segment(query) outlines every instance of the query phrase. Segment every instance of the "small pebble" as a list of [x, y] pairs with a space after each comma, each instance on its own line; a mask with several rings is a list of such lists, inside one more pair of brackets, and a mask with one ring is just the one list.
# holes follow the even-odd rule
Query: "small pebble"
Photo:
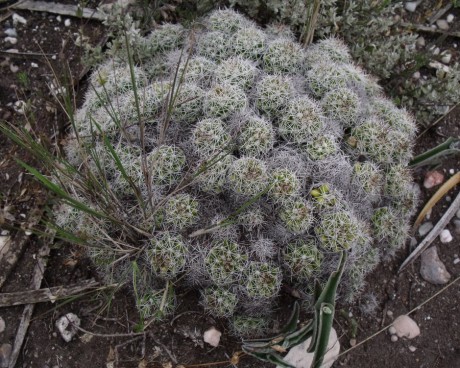
[[68, 313], [63, 316], [56, 321], [56, 325], [62, 337], [66, 342], [70, 342], [79, 330], [74, 326], [80, 326], [81, 321], [78, 316], [73, 313]]
[[36, 68], [38, 68], [38, 64], [33, 62], [31, 63], [31, 67]]
[[449, 169], [449, 174], [452, 175], [456, 172], [455, 171], [454, 169]]
[[12, 73], [15, 73], [19, 71], [19, 67], [13, 64], [10, 64], [10, 69]]
[[423, 186], [427, 189], [429, 189], [435, 186], [442, 184], [444, 180], [444, 175], [442, 172], [434, 170], [435, 171], [428, 171], [425, 175], [424, 182]]
[[65, 18], [64, 24], [67, 28], [68, 27], [71, 25], [71, 20], [67, 18], [66, 20]]
[[423, 237], [424, 236], [429, 233], [434, 226], [432, 222], [425, 222], [419, 227], [418, 231], [419, 235]]
[[446, 21], [449, 23], [451, 23], [454, 19], [455, 18], [453, 14], [449, 14], [446, 18]]
[[4, 31], [4, 32], [7, 36], [12, 37], [17, 37], [17, 33], [16, 29], [12, 28], [9, 28]]
[[432, 211], [432, 210], [431, 208], [427, 213], [425, 217], [428, 221], [431, 217]]
[[437, 27], [442, 30], [447, 31], [449, 29], [449, 25], [447, 21], [443, 19], [438, 19], [436, 22]]
[[5, 331], [6, 325], [6, 324], [3, 318], [1, 316], [0, 318], [0, 333], [3, 333]]
[[440, 54], [440, 49], [439, 47], [435, 47], [433, 51], [433, 55], [435, 55], [435, 56]]
[[395, 333], [392, 337], [396, 335], [401, 338], [404, 337], [410, 339], [414, 338], [420, 334], [420, 330], [416, 322], [408, 316], [402, 315], [395, 319], [392, 325], [395, 329]]
[[396, 335], [392, 335], [391, 337], [391, 341], [394, 342], [398, 341], [398, 336]]
[[13, 37], [5, 37], [4, 41], [7, 42], [11, 43], [12, 44], [16, 44], [17, 42], [17, 38]]
[[63, 21], [62, 20], [61, 16], [59, 14], [57, 17], [56, 15], [56, 20], [59, 22]]
[[390, 326], [388, 331], [390, 331], [388, 332], [392, 335], [396, 334], [396, 330], [394, 326]]
[[460, 263], [460, 258], [456, 258], [455, 260], [454, 258], [453, 264], [455, 265], [459, 263]]
[[406, 2], [404, 6], [407, 11], [411, 12], [415, 12], [416, 9], [420, 2], [421, 1], [412, 1], [410, 2]]
[[28, 23], [27, 22], [27, 20], [23, 17], [15, 13], [14, 13], [12, 17], [13, 21], [14, 26], [15, 25], [19, 23], [24, 24]]
[[354, 347], [355, 346], [357, 342], [355, 338], [350, 339], [350, 343], [349, 341], [351, 347]]
[[203, 337], [204, 342], [208, 343], [212, 346], [217, 347], [219, 344], [222, 333], [214, 327], [211, 327], [211, 328], [205, 331]]
[[440, 259], [438, 255], [436, 247], [433, 246], [424, 251], [421, 256], [421, 261], [420, 274], [424, 280], [436, 285], [440, 285], [445, 284], [450, 280], [451, 276], [447, 270], [444, 264]]
[[416, 45], [420, 47], [424, 47], [426, 45], [426, 41], [425, 41], [424, 37], [420, 36], [421, 37], [418, 37], [416, 41]]
[[414, 352], [418, 349], [417, 348], [411, 345], [411, 346], [408, 347], [408, 348], [410, 352]]
[[445, 198], [447, 202], [451, 202], [452, 198], [450, 196], [446, 196]]
[[389, 309], [386, 313], [388, 317], [392, 317], [393, 316], [393, 312], [390, 310]]
[[418, 70], [417, 72], [415, 72], [412, 76], [412, 78], [416, 80], [420, 79], [421, 74], [420, 73]]
[[446, 53], [446, 54], [442, 56], [441, 61], [445, 64], [449, 64], [451, 60], [452, 56], [450, 53]]
[[450, 243], [453, 239], [453, 238], [449, 230], [447, 229], [443, 229], [445, 230], [442, 230], [439, 236], [441, 243]]

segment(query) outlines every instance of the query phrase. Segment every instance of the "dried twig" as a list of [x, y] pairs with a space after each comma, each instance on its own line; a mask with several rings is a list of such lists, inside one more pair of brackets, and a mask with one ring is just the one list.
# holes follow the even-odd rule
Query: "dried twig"
[[32, 290], [0, 294], [0, 307], [16, 306], [26, 304], [33, 304], [43, 302], [54, 302], [57, 300], [65, 298], [79, 293], [88, 289], [97, 287], [100, 284], [93, 279], [89, 279], [75, 285], [67, 287], [62, 286]]
[[[11, 240], [7, 249], [2, 249], [2, 253], [0, 255], [0, 289], [15, 266], [18, 260], [21, 256], [25, 248], [26, 244], [30, 238], [26, 233], [21, 231], [17, 233], [15, 237]], [[36, 203], [37, 208], [32, 211], [28, 225], [31, 229], [37, 224], [38, 224], [43, 214], [43, 203]], [[37, 289], [40, 285], [34, 288]]]
[[418, 31], [418, 32], [422, 32], [438, 34], [444, 35], [449, 37], [453, 37], [460, 38], [460, 32], [450, 32], [438, 29], [439, 28], [433, 28], [429, 26], [425, 26], [423, 25], [405, 22], [398, 23], [403, 27]]
[[[17, 331], [12, 352], [9, 363], [8, 368], [14, 368], [20, 352], [25, 337], [29, 326], [31, 317], [35, 306], [35, 304], [28, 304], [24, 309], [21, 320], [20, 324]], [[46, 244], [39, 251], [37, 262], [34, 269], [32, 282], [31, 284], [31, 288], [36, 289], [40, 287], [43, 277], [50, 249]]]
[[43, 1], [25, 0], [12, 5], [8, 8], [12, 9], [45, 12], [62, 15], [75, 17], [89, 19], [93, 19], [102, 21], [106, 19], [107, 17], [105, 13], [98, 10], [87, 8], [82, 8], [76, 5], [72, 5], [56, 3], [52, 3]]
[[448, 2], [448, 4], [439, 10], [432, 16], [430, 17], [429, 22], [430, 25], [434, 24], [437, 20], [443, 16], [446, 12], [450, 10], [453, 5], [453, 3], [452, 2]]
[[445, 227], [455, 214], [460, 208], [460, 192], [456, 198], [432, 230], [403, 263], [399, 269], [398, 273], [400, 272], [411, 263], [429, 246]]

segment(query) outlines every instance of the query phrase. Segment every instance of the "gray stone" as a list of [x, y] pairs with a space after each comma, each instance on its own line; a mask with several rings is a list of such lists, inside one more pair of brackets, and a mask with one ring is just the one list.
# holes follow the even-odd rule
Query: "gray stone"
[[[310, 368], [313, 361], [314, 353], [307, 353], [307, 349], [309, 346], [311, 341], [311, 337], [301, 344], [294, 346], [288, 353], [283, 360], [297, 368]], [[340, 344], [337, 337], [337, 334], [334, 328], [332, 328], [330, 333], [326, 356], [324, 358], [323, 363], [320, 368], [330, 368], [333, 364], [337, 358], [340, 351]], [[279, 365], [277, 368], [281, 368]]]
[[406, 315], [398, 316], [392, 324], [392, 327], [394, 327], [395, 335], [391, 337], [396, 336], [400, 338], [405, 338], [412, 339], [420, 335], [420, 329], [415, 321]]
[[436, 247], [430, 247], [422, 253], [421, 258], [421, 264], [420, 273], [424, 280], [433, 284], [440, 285], [447, 283], [450, 280], [451, 276], [443, 263], [440, 259], [438, 255]]
[[62, 337], [66, 342], [70, 342], [75, 335], [78, 331], [77, 327], [79, 327], [81, 322], [78, 316], [73, 313], [68, 313], [61, 317], [56, 321], [56, 325]]
[[0, 368], [8, 368], [9, 363], [12, 351], [12, 345], [8, 344], [2, 344], [0, 347]]
[[436, 24], [439, 29], [446, 31], [449, 29], [449, 24], [446, 20], [442, 19], [440, 19], [436, 21]]
[[420, 36], [421, 37], [418, 37], [416, 41], [416, 45], [420, 47], [424, 47], [426, 45], [426, 41], [425, 41], [424, 37]]
[[419, 227], [418, 231], [419, 235], [423, 237], [424, 236], [429, 233], [434, 226], [432, 222], [425, 222]]

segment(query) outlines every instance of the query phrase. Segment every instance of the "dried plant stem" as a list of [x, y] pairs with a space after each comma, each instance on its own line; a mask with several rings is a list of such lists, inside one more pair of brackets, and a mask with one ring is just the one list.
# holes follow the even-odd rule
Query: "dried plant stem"
[[313, 41], [314, 34], [321, 4], [321, 0], [314, 0], [312, 3], [307, 5], [308, 8], [307, 11], [306, 19], [303, 32], [301, 36], [301, 43], [305, 46], [310, 45]]
[[403, 263], [398, 271], [398, 273], [400, 272], [411, 263], [429, 246], [445, 227], [455, 214], [460, 208], [460, 192], [456, 198], [432, 230]]

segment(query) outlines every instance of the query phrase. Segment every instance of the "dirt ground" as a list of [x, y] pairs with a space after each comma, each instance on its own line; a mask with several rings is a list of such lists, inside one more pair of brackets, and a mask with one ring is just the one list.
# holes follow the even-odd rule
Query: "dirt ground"
[[[174, 318], [151, 326], [145, 335], [132, 334], [137, 317], [129, 290], [105, 289], [51, 303], [40, 303], [36, 305], [16, 367], [33, 368], [125, 367], [232, 366], [230, 359], [240, 348], [239, 341], [231, 336], [224, 323], [203, 313], [196, 292], [183, 289], [180, 297], [182, 301]], [[357, 323], [356, 340], [358, 344], [390, 323], [396, 316], [407, 313], [439, 292], [444, 287], [430, 284], [422, 279], [419, 272], [420, 260], [398, 275], [397, 270], [412, 248], [408, 245], [396, 258], [379, 266], [368, 278], [368, 287], [353, 305], [339, 305], [335, 323], [341, 342], [341, 355], [333, 367], [376, 368], [451, 368], [460, 367], [460, 283], [456, 283], [411, 314], [421, 329], [421, 335], [414, 339], [391, 342], [388, 332], [383, 332], [351, 350], [353, 323]], [[62, 16], [60, 20], [55, 15], [45, 12], [17, 11], [28, 23], [16, 25], [18, 44], [12, 44], [0, 37], [0, 119], [27, 128], [52, 149], [63, 136], [65, 117], [49, 90], [55, 76], [70, 72], [77, 92], [84, 87], [84, 67], [81, 62], [82, 51], [75, 41], [82, 33], [93, 46], [104, 40], [106, 31], [100, 22]], [[29, 156], [0, 135], [0, 231], [11, 236], [14, 246], [24, 245], [19, 261], [0, 289], [1, 293], [28, 290], [39, 251], [47, 239], [36, 235], [24, 237], [24, 233], [38, 213], [51, 203], [46, 193], [14, 162], [17, 158], [36, 165]], [[56, 241], [52, 245], [41, 287], [49, 287], [74, 284], [97, 276], [79, 248]], [[460, 137], [460, 111], [459, 107], [421, 136], [417, 143], [416, 153], [422, 152], [443, 142], [447, 136]], [[454, 240], [448, 244], [434, 243], [453, 280], [460, 276], [460, 263], [454, 263], [460, 254], [460, 232], [448, 224]], [[82, 319], [82, 326], [88, 333], [80, 331], [77, 338], [67, 344], [59, 335], [54, 324], [59, 317], [71, 311]], [[24, 306], [0, 308], [0, 315], [6, 323], [6, 330], [0, 333], [0, 345], [14, 343]], [[215, 326], [223, 333], [220, 346], [215, 349], [202, 342], [202, 332], [211, 326]], [[435, 207], [430, 221], [437, 222], [459, 191], [457, 187]], [[427, 168], [414, 171], [415, 182], [422, 188], [421, 206], [437, 189], [423, 189], [423, 181]], [[460, 161], [458, 157], [444, 161], [441, 168], [447, 177], [460, 170]], [[0, 28], [3, 32], [12, 25], [13, 12], [0, 7]], [[270, 366], [243, 355], [238, 362], [238, 367], [263, 367]], [[376, 307], [364, 314], [362, 305], [375, 296]], [[287, 319], [288, 310], [278, 312], [278, 325]], [[18, 113], [19, 100], [27, 102], [25, 114]], [[458, 49], [451, 46], [455, 60], [459, 58]], [[459, 39], [447, 38], [444, 42], [454, 44]], [[292, 304], [293, 298], [286, 295], [287, 304]], [[86, 6], [95, 6], [91, 0]], [[104, 307], [110, 299], [110, 308]]]

